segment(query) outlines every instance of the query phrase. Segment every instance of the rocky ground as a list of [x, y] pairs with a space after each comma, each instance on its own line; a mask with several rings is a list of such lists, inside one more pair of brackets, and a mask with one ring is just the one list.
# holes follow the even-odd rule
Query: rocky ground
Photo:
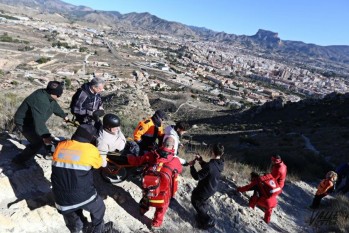
[[[11, 165], [10, 161], [24, 146], [4, 133], [0, 141], [1, 149], [0, 165], [1, 169], [0, 184], [1, 193], [0, 200], [0, 232], [47, 232], [58, 233], [68, 232], [62, 217], [55, 209], [50, 187], [51, 160], [38, 154], [28, 169], [18, 170]], [[248, 181], [241, 179], [231, 180], [226, 177], [222, 180], [219, 190], [210, 200], [211, 204], [210, 211], [217, 221], [216, 227], [206, 232], [311, 232], [316, 229], [308, 225], [312, 212], [307, 207], [311, 202], [314, 191], [314, 184], [310, 184], [300, 181], [287, 183], [282, 194], [279, 198], [279, 204], [275, 210], [270, 225], [265, 224], [262, 220], [263, 212], [258, 209], [253, 210], [247, 207], [248, 196], [235, 193], [235, 185], [245, 185]], [[150, 211], [143, 217], [138, 214], [138, 202], [141, 197], [141, 189], [136, 185], [140, 182], [135, 177], [116, 185], [106, 183], [101, 177], [97, 170], [95, 176], [95, 182], [100, 195], [103, 196], [107, 209], [106, 210], [105, 220], [114, 222], [115, 232], [152, 232], [149, 228], [154, 211]], [[190, 203], [190, 194], [196, 184], [194, 180], [188, 176], [188, 171], [186, 170], [180, 180], [180, 187], [175, 199], [171, 203], [170, 207], [166, 215], [163, 228], [157, 232], [205, 232], [198, 229], [195, 220], [195, 211]]]

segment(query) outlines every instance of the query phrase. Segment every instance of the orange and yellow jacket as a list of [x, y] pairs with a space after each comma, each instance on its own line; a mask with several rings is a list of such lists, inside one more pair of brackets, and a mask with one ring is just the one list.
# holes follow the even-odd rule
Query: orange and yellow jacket
[[316, 195], [320, 195], [325, 194], [332, 188], [333, 188], [334, 184], [331, 180], [326, 178], [327, 179], [323, 179], [318, 186], [318, 188], [316, 194]]
[[56, 207], [60, 213], [77, 209], [93, 201], [97, 198], [97, 193], [94, 186], [92, 168], [97, 169], [101, 167], [103, 161], [97, 148], [93, 145], [89, 143], [84, 143], [73, 140], [67, 140], [59, 143], [53, 155], [51, 180], [52, 182], [52, 189], [54, 196]]
[[153, 118], [150, 118], [139, 122], [135, 130], [134, 131], [134, 140], [140, 145], [142, 149], [153, 146], [154, 142], [155, 144], [156, 139], [159, 139], [159, 142], [161, 142], [164, 135], [163, 125], [159, 126], [161, 127], [156, 127], [152, 119]]

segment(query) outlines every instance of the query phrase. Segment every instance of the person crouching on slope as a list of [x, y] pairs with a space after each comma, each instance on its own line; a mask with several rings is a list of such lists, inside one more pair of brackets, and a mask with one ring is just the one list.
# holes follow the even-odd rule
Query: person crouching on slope
[[79, 232], [88, 225], [87, 219], [83, 214], [83, 210], [90, 212], [92, 222], [92, 226], [89, 232], [98, 233], [103, 232], [108, 227], [113, 224], [111, 223], [104, 225], [103, 219], [105, 212], [105, 206], [102, 198], [98, 195], [93, 183], [93, 175], [92, 168], [97, 169], [102, 166], [103, 160], [99, 153], [97, 148], [92, 144], [97, 135], [96, 129], [86, 124], [78, 127], [71, 140], [66, 140], [59, 143], [53, 155], [51, 180], [53, 193], [56, 207], [59, 213], [63, 215], [67, 228], [72, 232]]
[[154, 230], [161, 227], [163, 222], [164, 216], [168, 208], [171, 198], [174, 197], [178, 186], [178, 176], [182, 171], [182, 166], [178, 158], [174, 156], [174, 139], [170, 137], [162, 143], [162, 147], [156, 150], [148, 152], [142, 156], [128, 155], [127, 157], [123, 156], [115, 156], [112, 160], [119, 164], [128, 164], [134, 166], [139, 166], [143, 164], [147, 164], [146, 168], [144, 169], [142, 183], [143, 196], [140, 202], [140, 212], [143, 216], [149, 209], [149, 207], [154, 207], [156, 208], [153, 220], [151, 225]]
[[108, 152], [113, 152], [117, 151], [119, 152], [123, 150], [124, 150], [126, 143], [126, 139], [124, 135], [121, 130], [121, 121], [119, 117], [117, 115], [113, 114], [106, 114], [103, 118], [103, 127], [99, 132], [99, 134], [97, 140], [97, 147], [103, 159], [103, 166], [104, 168], [107, 164], [107, 160], [106, 160]]
[[33, 159], [42, 146], [52, 144], [53, 137], [51, 135], [46, 125], [46, 121], [54, 114], [62, 118], [66, 121], [68, 120], [67, 114], [62, 110], [57, 101], [59, 97], [63, 94], [63, 87], [61, 83], [57, 81], [50, 81], [45, 89], [39, 89], [35, 91], [24, 100], [15, 113], [14, 120], [17, 128], [29, 142], [25, 149], [12, 160], [14, 164], [25, 168], [26, 161]]
[[259, 176], [255, 173], [251, 173], [251, 180], [250, 184], [242, 187], [238, 187], [237, 190], [238, 192], [255, 191], [253, 195], [249, 201], [249, 207], [254, 209], [256, 205], [260, 207], [264, 208], [264, 220], [267, 224], [270, 222], [273, 208], [275, 208], [277, 204], [277, 197], [281, 192], [282, 189], [279, 186], [275, 178], [270, 173], [265, 175]]
[[[224, 146], [219, 143], [213, 146], [212, 151], [212, 159], [208, 162], [203, 161], [202, 157], [199, 154], [193, 161], [189, 162], [191, 175], [194, 179], [199, 181], [197, 187], [193, 190], [191, 198], [191, 202], [194, 207], [197, 211], [198, 227], [202, 229], [207, 229], [211, 228], [215, 226], [215, 221], [208, 213], [208, 199], [217, 191], [221, 174], [223, 170], [224, 166], [224, 161], [222, 157], [224, 153]], [[202, 169], [199, 171], [197, 171], [194, 166], [197, 159]]]
[[335, 183], [337, 179], [337, 173], [333, 171], [329, 171], [326, 175], [326, 178], [322, 180], [318, 186], [318, 188], [313, 200], [312, 204], [309, 208], [316, 209], [320, 206], [321, 199], [326, 196], [333, 191], [334, 191]]

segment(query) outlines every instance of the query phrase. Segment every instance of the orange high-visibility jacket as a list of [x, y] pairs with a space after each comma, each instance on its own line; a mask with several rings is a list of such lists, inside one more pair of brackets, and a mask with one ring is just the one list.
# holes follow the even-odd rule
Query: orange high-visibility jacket
[[164, 136], [164, 130], [162, 124], [159, 128], [158, 126], [158, 130], [157, 135], [153, 135], [155, 134], [156, 127], [154, 124], [154, 123], [150, 117], [149, 119], [142, 121], [139, 122], [135, 130], [134, 131], [134, 140], [138, 143], [141, 141], [145, 144], [149, 146], [153, 144], [156, 140], [158, 138], [160, 138]]
[[316, 194], [317, 195], [325, 194], [326, 192], [334, 186], [333, 182], [329, 179], [323, 179], [318, 186], [318, 188]]

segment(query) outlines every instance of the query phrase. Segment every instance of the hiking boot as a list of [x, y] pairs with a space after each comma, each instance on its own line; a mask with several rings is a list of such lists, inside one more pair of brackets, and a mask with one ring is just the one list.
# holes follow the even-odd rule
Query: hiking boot
[[145, 214], [148, 210], [149, 209], [141, 208], [140, 207], [140, 212], [139, 212], [141, 216], [144, 216]]
[[207, 223], [200, 223], [200, 221], [198, 226], [200, 229], [207, 230], [215, 226], [215, 222], [213, 219], [211, 220]]
[[154, 220], [151, 225], [151, 229], [156, 230], [163, 228], [162, 227], [162, 223], [158, 222], [154, 222]]

